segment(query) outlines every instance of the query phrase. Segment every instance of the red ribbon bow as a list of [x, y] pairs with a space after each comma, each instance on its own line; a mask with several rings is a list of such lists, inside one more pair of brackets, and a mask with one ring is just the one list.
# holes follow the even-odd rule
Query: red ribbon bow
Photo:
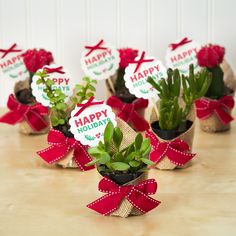
[[49, 74], [50, 73], [56, 73], [65, 74], [65, 72], [61, 70], [64, 68], [61, 66], [59, 67], [53, 68], [45, 67], [43, 68], [47, 71], [45, 72]]
[[25, 105], [18, 102], [15, 98], [13, 94], [11, 94], [8, 99], [7, 106], [10, 110], [9, 112], [4, 115], [0, 118], [0, 122], [6, 123], [12, 125], [13, 125], [24, 120], [29, 124], [32, 129], [36, 131], [40, 131], [44, 129], [49, 125], [48, 122], [42, 117], [48, 115], [48, 108], [38, 103], [34, 105]]
[[37, 152], [38, 155], [49, 164], [56, 162], [61, 159], [72, 149], [74, 149], [73, 157], [76, 163], [82, 171], [84, 171], [89, 170], [94, 168], [94, 166], [88, 166], [84, 165], [86, 164], [92, 160], [86, 151], [88, 147], [83, 145], [78, 141], [73, 138], [69, 138], [64, 136], [63, 133], [58, 130], [53, 129], [49, 131], [48, 136], [48, 144], [51, 146], [43, 150]]
[[107, 105], [111, 106], [113, 109], [117, 109], [119, 111], [118, 116], [119, 117], [126, 122], [127, 122], [131, 121], [134, 127], [137, 131], [144, 131], [149, 128], [149, 125], [147, 121], [142, 117], [141, 117], [137, 111], [142, 108], [146, 108], [148, 105], [148, 100], [141, 98], [137, 99], [133, 102], [128, 104], [121, 101], [118, 97], [114, 96], [111, 96], [107, 101]]
[[184, 38], [179, 42], [177, 43], [173, 43], [169, 45], [172, 49], [172, 51], [173, 51], [179, 47], [188, 43], [192, 42], [192, 40], [190, 40], [186, 37]]
[[229, 110], [233, 109], [234, 105], [234, 100], [232, 96], [225, 96], [217, 100], [211, 100], [204, 98], [198, 99], [200, 100], [195, 101], [197, 117], [200, 119], [206, 119], [211, 116], [214, 111], [215, 113], [219, 119], [223, 124], [227, 124], [233, 120], [234, 119], [230, 114], [226, 112], [226, 109], [230, 109]]
[[150, 154], [150, 160], [156, 163], [160, 162], [163, 157], [167, 156], [171, 163], [176, 164], [174, 165], [182, 166], [184, 165], [193, 158], [196, 154], [188, 153], [186, 152], [190, 150], [188, 144], [182, 140], [180, 139], [176, 139], [172, 141], [166, 142], [160, 142], [156, 136], [150, 131], [146, 131], [146, 137], [149, 137], [151, 142], [152, 148], [152, 150]]
[[18, 45], [16, 43], [14, 44], [8, 49], [0, 49], [0, 53], [1, 52], [4, 54], [0, 57], [3, 58], [6, 56], [7, 56], [7, 54], [14, 52], [20, 52], [23, 50], [17, 49], [14, 48]]
[[135, 69], [134, 72], [135, 74], [137, 72], [142, 63], [151, 62], [155, 59], [144, 59], [145, 57], [145, 52], [143, 51], [140, 58], [136, 61], [135, 60], [132, 62], [129, 63], [132, 64], [137, 64]]
[[89, 49], [89, 52], [85, 55], [86, 57], [90, 55], [94, 50], [104, 50], [108, 49], [105, 47], [101, 47], [102, 43], [103, 45], [104, 40], [100, 40], [96, 45], [92, 46], [85, 46], [86, 49]]
[[106, 177], [104, 177], [99, 183], [98, 187], [100, 192], [108, 193], [102, 197], [87, 205], [87, 207], [103, 215], [109, 215], [113, 212], [119, 208], [121, 201], [125, 198], [136, 208], [141, 212], [145, 213], [153, 209], [158, 206], [160, 202], [148, 196], [148, 195], [152, 195], [156, 193], [157, 187], [157, 182], [153, 179], [149, 179], [142, 182], [136, 185], [128, 185], [120, 186], [115, 183]]
[[89, 100], [85, 103], [77, 104], [77, 107], [81, 107], [81, 109], [73, 116], [76, 117], [74, 116], [79, 116], [87, 107], [95, 105], [103, 104], [105, 102], [101, 101], [97, 102], [91, 102], [94, 100], [94, 96], [90, 97]]

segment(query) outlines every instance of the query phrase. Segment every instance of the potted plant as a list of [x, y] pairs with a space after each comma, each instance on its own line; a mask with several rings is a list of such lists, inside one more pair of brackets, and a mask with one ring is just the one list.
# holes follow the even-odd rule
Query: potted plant
[[[105, 191], [108, 195], [88, 205], [88, 207], [104, 215], [110, 215], [123, 217], [127, 217], [130, 215], [140, 215], [156, 207], [160, 202], [153, 199], [151, 206], [147, 207], [148, 203], [145, 202], [147, 192], [143, 191], [145, 187], [140, 188], [150, 182], [153, 187], [154, 187], [150, 194], [154, 194], [156, 190], [156, 182], [153, 180], [146, 180], [147, 176], [148, 166], [155, 164], [149, 160], [149, 154], [151, 150], [150, 139], [143, 139], [142, 135], [138, 133], [133, 141], [128, 144], [125, 138], [128, 133], [123, 133], [119, 127], [114, 127], [110, 121], [106, 127], [104, 133], [104, 142], [99, 142], [98, 146], [89, 148], [88, 151], [93, 160], [87, 164], [88, 166], [96, 164], [98, 172], [104, 177], [99, 184], [100, 191]], [[134, 200], [135, 196], [138, 200], [140, 194], [145, 198], [143, 203]], [[132, 191], [136, 192], [136, 196], [132, 195]], [[136, 191], [138, 188], [142, 193]]]
[[36, 73], [39, 77], [36, 84], [41, 84], [45, 85], [44, 91], [49, 99], [50, 101], [50, 119], [52, 127], [48, 135], [48, 143], [51, 146], [43, 150], [36, 152], [40, 157], [50, 164], [55, 163], [65, 168], [79, 168], [83, 171], [93, 168], [84, 165], [91, 160], [90, 156], [88, 155], [87, 150], [88, 146], [84, 146], [78, 141], [74, 139], [74, 135], [70, 132], [70, 128], [69, 121], [71, 112], [78, 103], [81, 103], [85, 100], [94, 95], [95, 88], [94, 88], [93, 84], [95, 84], [97, 80], [91, 80], [87, 77], [82, 78], [86, 85], [77, 84], [75, 87], [75, 94], [70, 98], [70, 102], [66, 103], [66, 95], [59, 89], [53, 88], [54, 82], [51, 80], [47, 80], [48, 75], [46, 69]]
[[11, 94], [8, 99], [7, 105], [10, 111], [2, 117], [0, 118], [0, 122], [9, 124], [14, 125], [18, 123], [20, 132], [26, 134], [40, 134], [48, 132], [49, 128], [48, 115], [48, 109], [41, 104], [36, 102], [36, 100], [32, 94], [31, 86], [32, 78], [35, 72], [39, 69], [45, 65], [48, 65], [53, 62], [53, 58], [51, 52], [46, 51], [43, 49], [38, 50], [33, 48], [32, 50], [28, 50], [22, 54], [23, 60], [27, 69], [29, 73], [29, 78], [23, 81], [17, 82], [14, 87], [14, 94], [15, 95]]
[[[147, 131], [146, 133], [151, 139], [153, 149], [150, 159], [156, 163], [156, 167], [160, 169], [172, 169], [185, 166], [191, 159], [194, 155], [187, 153], [191, 151], [194, 133], [194, 118], [191, 118], [190, 114], [193, 106], [194, 101], [204, 96], [210, 85], [211, 81], [211, 74], [205, 69], [195, 75], [193, 65], [190, 65], [189, 70], [189, 76], [181, 76], [178, 69], [173, 70], [169, 68], [167, 72], [168, 78], [166, 79], [162, 78], [157, 84], [150, 76], [147, 81], [157, 90], [159, 98], [160, 98], [158, 106], [159, 113], [159, 117], [157, 117], [153, 109], [151, 117], [150, 124], [152, 131]], [[181, 84], [183, 88], [181, 93]]]
[[134, 129], [141, 132], [149, 128], [148, 122], [144, 118], [144, 112], [148, 105], [148, 100], [142, 98], [138, 98], [134, 95], [130, 93], [128, 88], [125, 85], [124, 77], [125, 69], [131, 61], [132, 62], [138, 55], [138, 50], [130, 48], [124, 48], [120, 49], [119, 48], [120, 60], [119, 68], [116, 74], [110, 79], [113, 84], [114, 92], [107, 81], [106, 82], [107, 87], [109, 96], [107, 100], [107, 104], [112, 107], [113, 110], [116, 114], [118, 116], [130, 125]]
[[206, 93], [204, 97], [200, 99], [195, 102], [196, 107], [197, 115], [200, 120], [201, 129], [207, 132], [216, 132], [225, 131], [230, 128], [230, 123], [233, 119], [231, 112], [234, 106], [234, 101], [233, 94], [234, 96], [234, 91], [225, 85], [224, 78], [224, 73], [221, 67], [221, 63], [223, 62], [225, 52], [224, 48], [218, 45], [212, 45], [210, 44], [200, 49], [197, 55], [198, 62], [199, 66], [205, 68], [212, 73], [212, 82]]

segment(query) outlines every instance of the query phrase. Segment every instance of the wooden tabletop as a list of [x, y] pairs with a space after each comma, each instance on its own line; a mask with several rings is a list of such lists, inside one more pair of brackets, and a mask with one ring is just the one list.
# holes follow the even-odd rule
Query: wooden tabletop
[[135, 235], [139, 236], [174, 235], [202, 235], [212, 236], [223, 235], [236, 235], [236, 126], [234, 121], [231, 131], [223, 133], [211, 134], [202, 132], [197, 125], [195, 132], [194, 150], [197, 154], [192, 166], [186, 169], [171, 171], [165, 171], [151, 170], [149, 176], [156, 179], [159, 185], [158, 192], [154, 197], [162, 202], [157, 208], [145, 215], [136, 217], [130, 217], [125, 219], [116, 217], [104, 217], [86, 208], [87, 204], [102, 195], [97, 189], [99, 177], [96, 171], [81, 172], [76, 170], [58, 168], [54, 166], [46, 166], [43, 162], [34, 152], [47, 147], [46, 135], [36, 136], [26, 136], [18, 133], [17, 126], [13, 127], [0, 124], [1, 137], [0, 142], [0, 236], [7, 236], [62, 236], [88, 236], [92, 235], [111, 236], [120, 235], [125, 236]]

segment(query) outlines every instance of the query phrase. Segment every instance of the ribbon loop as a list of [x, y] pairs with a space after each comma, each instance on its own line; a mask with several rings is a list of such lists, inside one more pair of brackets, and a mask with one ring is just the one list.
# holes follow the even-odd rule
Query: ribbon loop
[[22, 121], [25, 120], [30, 126], [34, 131], [40, 131], [44, 129], [49, 125], [47, 121], [44, 118], [44, 116], [48, 115], [48, 108], [44, 107], [42, 104], [38, 103], [35, 104], [30, 106], [31, 105], [25, 105], [18, 102], [15, 98], [13, 94], [11, 94], [8, 99], [7, 106], [8, 107], [10, 111], [4, 115], [0, 118], [0, 122], [6, 123], [12, 125], [13, 125]]
[[45, 72], [49, 74], [51, 73], [54, 73], [65, 74], [65, 72], [61, 70], [64, 68], [61, 66], [59, 67], [53, 68], [45, 67], [43, 68], [47, 71]]
[[43, 150], [38, 151], [37, 154], [44, 160], [49, 164], [54, 163], [60, 160], [65, 157], [67, 153], [71, 150], [73, 150], [73, 157], [75, 161], [79, 168], [83, 171], [89, 170], [94, 168], [94, 166], [86, 166], [86, 164], [92, 160], [90, 156], [89, 156], [87, 152], [88, 146], [83, 145], [78, 141], [73, 138], [69, 138], [64, 136], [64, 135], [61, 131], [53, 129], [51, 129], [48, 134], [48, 141], [49, 147]]
[[90, 55], [93, 51], [98, 50], [104, 50], [108, 49], [105, 47], [101, 47], [102, 43], [103, 45], [104, 40], [103, 39], [99, 41], [96, 45], [92, 46], [85, 46], [86, 49], [89, 49], [88, 53], [85, 55], [86, 57]]
[[173, 43], [169, 45], [172, 49], [172, 51], [173, 51], [179, 47], [188, 43], [192, 42], [192, 40], [190, 40], [186, 37], [184, 38], [179, 42], [177, 43]]
[[107, 193], [106, 195], [102, 197], [87, 205], [87, 207], [98, 212], [99, 213], [105, 215], [109, 215], [113, 212], [118, 209], [123, 199], [125, 198], [136, 208], [142, 212], [146, 213], [151, 210], [158, 206], [160, 202], [148, 196], [148, 195], [152, 195], [156, 193], [157, 187], [157, 182], [153, 179], [146, 180], [136, 185], [131, 185], [119, 186], [111, 180], [105, 177], [99, 182], [99, 191]]
[[94, 105], [99, 105], [104, 103], [103, 101], [95, 102], [93, 102], [94, 98], [94, 96], [93, 96], [91, 97], [90, 97], [88, 101], [85, 103], [77, 104], [77, 107], [81, 107], [81, 109], [74, 115], [75, 116], [73, 117], [78, 116], [87, 108]]
[[134, 127], [137, 131], [144, 131], [149, 128], [149, 125], [147, 121], [142, 117], [140, 115], [138, 112], [140, 109], [145, 108], [148, 106], [148, 100], [141, 98], [135, 100], [134, 102], [127, 104], [121, 101], [118, 97], [114, 96], [111, 96], [107, 101], [107, 105], [111, 106], [112, 108], [117, 110], [119, 111], [117, 115], [120, 118], [126, 122], [131, 122]]
[[0, 49], [0, 53], [1, 52], [4, 54], [0, 57], [3, 58], [9, 54], [10, 53], [16, 52], [20, 52], [23, 50], [17, 49], [14, 48], [18, 45], [15, 43], [9, 48], [7, 49]]
[[188, 144], [182, 140], [180, 139], [176, 139], [172, 141], [166, 142], [161, 142], [151, 131], [147, 130], [145, 133], [146, 137], [150, 138], [152, 147], [152, 150], [150, 154], [150, 160], [156, 163], [159, 163], [165, 156], [174, 164], [178, 166], [182, 166], [184, 165], [193, 158], [196, 154], [189, 153], [190, 148]]
[[137, 64], [135, 69], [134, 72], [135, 74], [137, 72], [142, 63], [151, 62], [155, 60], [153, 59], [144, 59], [145, 57], [145, 52], [143, 51], [140, 58], [136, 61], [135, 59], [132, 63], [131, 61], [130, 64]]
[[212, 100], [205, 98], [198, 99], [195, 103], [196, 109], [196, 113], [198, 118], [204, 120], [208, 118], [214, 113], [216, 114], [218, 118], [222, 123], [226, 125], [234, 119], [226, 110], [232, 110], [234, 106], [234, 100], [232, 96], [225, 96], [217, 100]]

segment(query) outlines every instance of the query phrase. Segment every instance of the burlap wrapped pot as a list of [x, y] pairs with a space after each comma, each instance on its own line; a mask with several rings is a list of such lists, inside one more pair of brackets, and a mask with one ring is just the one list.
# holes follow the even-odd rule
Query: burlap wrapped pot
[[59, 160], [56, 164], [58, 166], [64, 168], [73, 168], [73, 169], [77, 168], [79, 170], [81, 169], [77, 167], [79, 166], [76, 163], [73, 157], [73, 150], [70, 150], [63, 159]]
[[[117, 125], [121, 130], [124, 134], [123, 139], [121, 145], [121, 149], [125, 148], [133, 142], [137, 134], [128, 124], [119, 118], [118, 117], [116, 118], [117, 124]], [[118, 209], [111, 214], [111, 216], [114, 216], [127, 217], [131, 215], [139, 215], [144, 214], [141, 212], [130, 203], [127, 199], [123, 199]], [[146, 172], [144, 172], [137, 178], [123, 185], [135, 185], [147, 179], [148, 177], [148, 173]], [[100, 177], [101, 178], [102, 178], [101, 174]]]
[[[211, 133], [218, 132], [222, 132], [226, 131], [230, 129], [230, 123], [226, 124], [223, 124], [219, 119], [217, 115], [213, 112], [207, 119], [199, 119], [200, 127], [204, 132]], [[232, 110], [228, 109], [225, 108], [224, 110], [229, 114], [231, 115], [232, 114]], [[204, 97], [204, 99], [210, 100], [212, 99], [208, 98]], [[234, 96], [234, 94], [232, 93], [228, 96]]]
[[[25, 120], [19, 123], [19, 132], [23, 134], [44, 134], [48, 133], [49, 129], [50, 129], [50, 125], [44, 129], [39, 131], [35, 131]], [[14, 93], [16, 97], [17, 92], [24, 89], [29, 89], [29, 78], [23, 81], [19, 81], [15, 84], [14, 89]], [[48, 116], [44, 116], [45, 121], [47, 121], [49, 125], [49, 117]], [[36, 104], [36, 100], [31, 104], [32, 106], [35, 102]]]
[[[188, 144], [190, 149], [189, 151], [191, 152], [192, 148], [193, 141], [194, 135], [194, 129], [195, 125], [194, 121], [195, 119], [195, 115], [194, 115], [190, 112], [188, 119], [189, 120], [192, 122], [193, 122], [190, 128], [186, 131], [175, 138], [170, 140], [165, 140], [161, 138], [154, 132], [152, 133], [162, 142], [172, 141], [176, 139], [180, 139], [184, 141]], [[163, 170], [172, 170], [176, 168], [185, 168], [190, 166], [191, 165], [191, 161], [190, 161], [183, 166], [178, 166], [174, 164], [169, 160], [167, 156], [164, 156], [161, 160], [161, 161], [156, 164], [155, 168]], [[150, 118], [150, 124], [152, 124], [154, 122], [159, 120], [159, 119], [153, 107]], [[192, 113], [194, 111], [193, 109]]]
[[[125, 198], [125, 200], [124, 198], [120, 204], [119, 208], [112, 213], [111, 216], [117, 216], [125, 218], [132, 215], [142, 215], [143, 213], [136, 208]], [[144, 172], [137, 178], [123, 185], [136, 185], [145, 180], [148, 178], [148, 173]]]

